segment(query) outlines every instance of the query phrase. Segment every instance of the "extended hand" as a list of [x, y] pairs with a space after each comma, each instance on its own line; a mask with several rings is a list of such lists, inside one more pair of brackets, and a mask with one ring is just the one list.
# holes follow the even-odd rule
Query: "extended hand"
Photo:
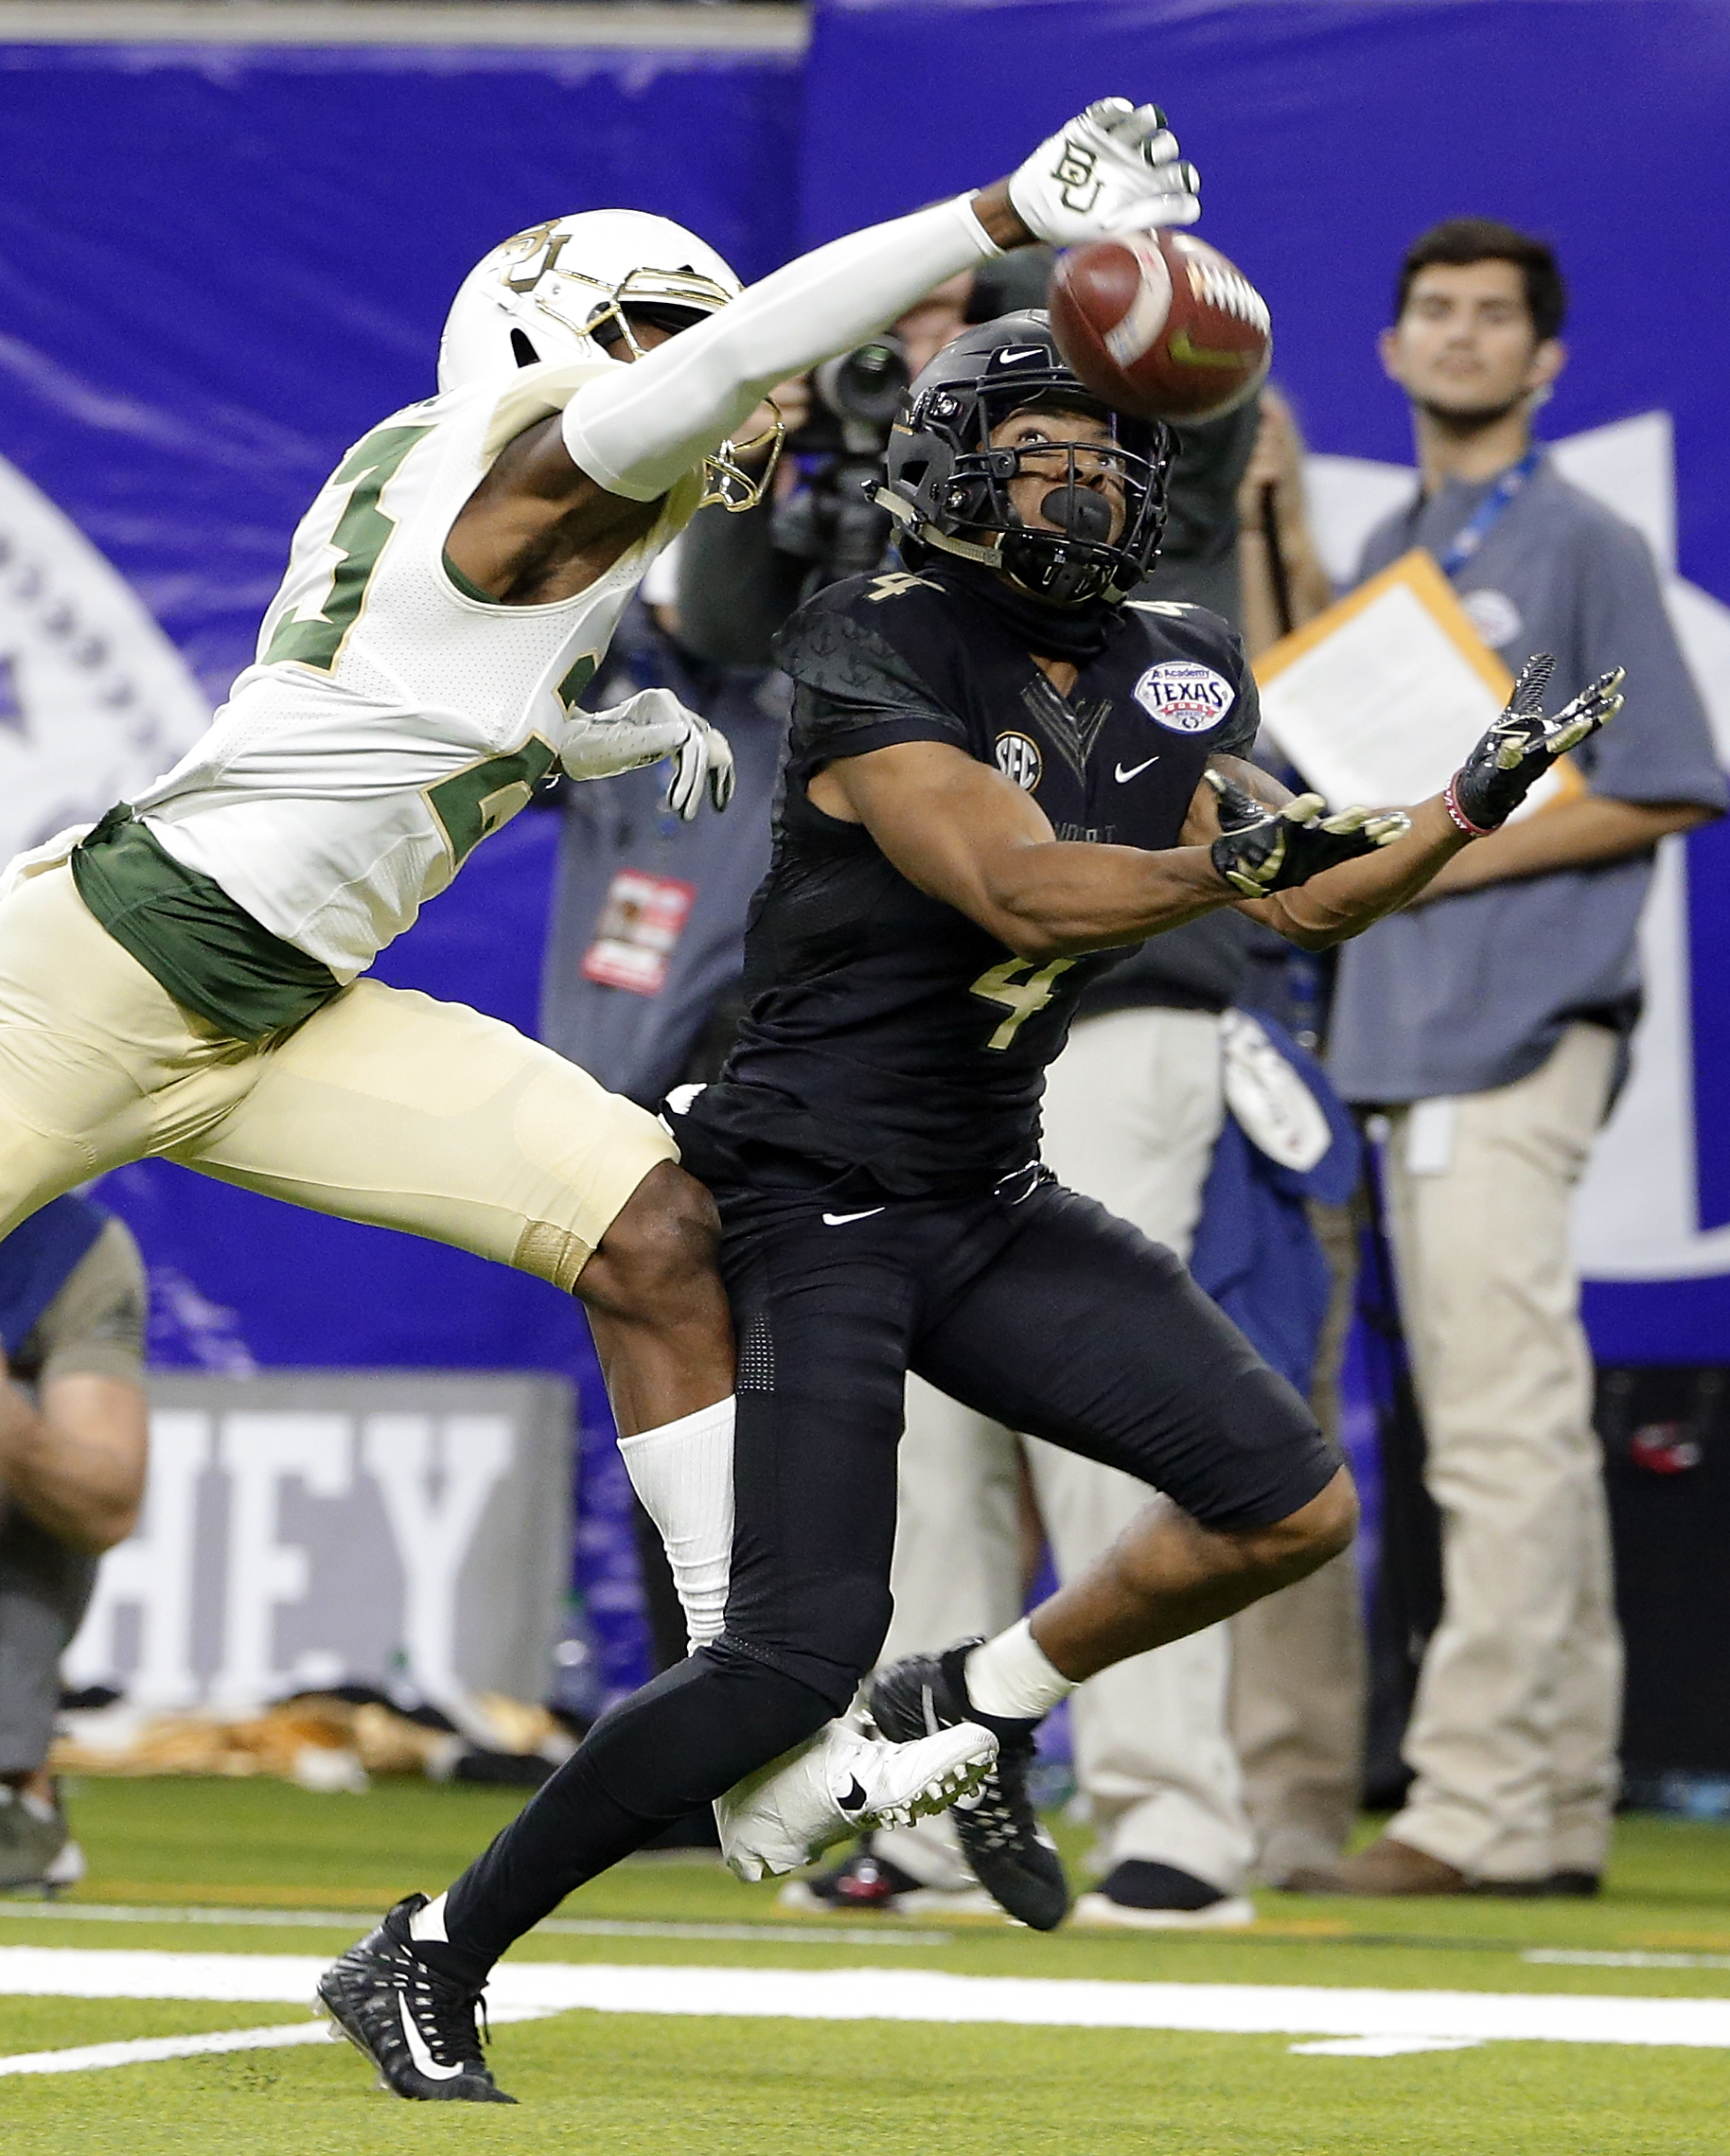
[[667, 797], [667, 805], [684, 821], [692, 821], [698, 811], [705, 785], [717, 810], [727, 807], [735, 785], [733, 759], [725, 736], [697, 714], [688, 710], [669, 689], [657, 687], [644, 690], [620, 704], [593, 714], [576, 714], [561, 755], [562, 768], [572, 779], [586, 780], [617, 774], [674, 757], [674, 770]]
[[1325, 801], [1317, 794], [1301, 795], [1273, 812], [1214, 769], [1203, 774], [1218, 797], [1222, 835], [1211, 843], [1210, 854], [1215, 868], [1227, 882], [1246, 896], [1261, 897], [1305, 882], [1321, 872], [1370, 853], [1406, 835], [1411, 820], [1402, 812], [1353, 807], [1324, 817]]
[[1499, 828], [1560, 755], [1573, 749], [1609, 721], [1622, 706], [1623, 669], [1615, 668], [1603, 674], [1553, 718], [1545, 717], [1541, 700], [1557, 663], [1550, 654], [1536, 654], [1522, 668], [1509, 704], [1475, 747], [1449, 785], [1444, 797], [1456, 823], [1476, 835]]
[[1193, 222], [1200, 216], [1199, 176], [1193, 166], [1180, 160], [1177, 141], [1165, 126], [1165, 115], [1155, 105], [1134, 107], [1124, 98], [1100, 99], [1038, 148], [1007, 181], [1013, 209], [1037, 237], [1055, 245], [1070, 245], [1116, 234]]
[[693, 714], [693, 728], [676, 753], [674, 774], [668, 790], [667, 805], [684, 821], [693, 822], [698, 813], [705, 784], [716, 812], [725, 811], [733, 797], [736, 778], [733, 755], [722, 731]]

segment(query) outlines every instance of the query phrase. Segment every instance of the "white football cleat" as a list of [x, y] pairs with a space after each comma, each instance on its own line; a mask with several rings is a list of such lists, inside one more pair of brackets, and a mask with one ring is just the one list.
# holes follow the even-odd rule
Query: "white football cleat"
[[903, 1744], [866, 1739], [841, 1721], [833, 1721], [814, 1737], [734, 1786], [714, 1805], [723, 1856], [732, 1872], [747, 1882], [796, 1870], [839, 1840], [878, 1827], [905, 1826], [947, 1807], [979, 1788], [997, 1758], [997, 1740], [978, 1724], [962, 1723]]

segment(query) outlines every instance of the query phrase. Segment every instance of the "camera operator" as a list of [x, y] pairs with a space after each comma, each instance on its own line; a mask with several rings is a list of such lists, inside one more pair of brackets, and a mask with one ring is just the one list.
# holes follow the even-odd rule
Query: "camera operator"
[[772, 392], [787, 432], [775, 484], [756, 508], [736, 515], [709, 510], [696, 519], [680, 544], [676, 589], [680, 640], [691, 653], [715, 665], [768, 667], [775, 632], [797, 605], [826, 584], [879, 568], [890, 550], [891, 519], [873, 500], [893, 417], [911, 378], [967, 324], [1042, 299], [1050, 260], [1042, 249], [1033, 264], [1011, 256], [937, 288], [881, 336]]

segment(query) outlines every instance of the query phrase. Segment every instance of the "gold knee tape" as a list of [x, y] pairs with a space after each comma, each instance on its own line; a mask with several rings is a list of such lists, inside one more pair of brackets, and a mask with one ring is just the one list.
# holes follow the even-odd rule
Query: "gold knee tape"
[[511, 1262], [514, 1267], [542, 1278], [565, 1292], [574, 1292], [577, 1278], [592, 1252], [591, 1246], [563, 1228], [547, 1222], [531, 1222], [524, 1227], [516, 1246]]

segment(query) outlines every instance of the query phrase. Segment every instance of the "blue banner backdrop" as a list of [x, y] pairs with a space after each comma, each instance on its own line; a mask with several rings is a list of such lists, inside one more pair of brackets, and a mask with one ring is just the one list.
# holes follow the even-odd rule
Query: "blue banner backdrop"
[[[0, 46], [0, 857], [118, 796], [171, 762], [245, 661], [298, 514], [347, 443], [384, 413], [428, 390], [441, 313], [466, 267], [499, 237], [556, 211], [625, 202], [690, 222], [753, 277], [795, 250], [802, 133], [804, 244], [993, 176], [1086, 98], [1119, 87], [1166, 100], [1208, 176], [1208, 230], [1268, 292], [1279, 333], [1279, 371], [1338, 478], [1386, 482], [1408, 453], [1401, 400], [1380, 379], [1371, 345], [1402, 244], [1433, 217], [1478, 208], [1554, 235], [1575, 284], [1574, 361], [1547, 417], [1556, 435], [1587, 436], [1640, 415], [1674, 416], [1679, 566], [1704, 606], [1730, 596], [1730, 328], [1715, 153], [1730, 112], [1730, 13], [1682, 0], [1255, 0], [1243, 5], [1083, 0], [828, 0], [805, 73], [791, 56], [454, 49]], [[429, 1245], [301, 1213], [156, 1164], [110, 1177], [103, 1193], [134, 1222], [155, 1275], [159, 1360], [207, 1367], [384, 1365], [555, 1368], [577, 1378], [586, 1411], [581, 1570], [613, 1691], [639, 1673], [642, 1642], [625, 1491], [586, 1334], [571, 1303], [532, 1281]], [[1670, 1121], [1686, 1149], [1692, 1241], [1679, 1261], [1588, 1291], [1599, 1352], [1627, 1359], [1713, 1360], [1727, 1331], [1730, 1270], [1711, 1236], [1730, 1216], [1730, 1144], [1720, 1081], [1730, 1025], [1730, 834], [1693, 839], [1672, 1025], [1694, 1092]], [[533, 1026], [555, 831], [527, 816], [494, 840], [379, 971]], [[1667, 424], [1639, 435], [1655, 537], [1669, 511]]]
[[[1421, 228], [1449, 214], [1490, 214], [1553, 239], [1572, 285], [1571, 358], [1541, 431], [1612, 458], [1607, 489], [1665, 552], [1672, 538], [1684, 588], [1672, 592], [1727, 754], [1729, 654], [1730, 504], [1730, 302], [1720, 150], [1730, 124], [1730, 12], [1713, 0], [819, 0], [807, 82], [802, 208], [805, 244], [993, 178], [1093, 96], [1120, 93], [1161, 101], [1204, 174], [1205, 230], [1266, 292], [1276, 327], [1276, 368], [1332, 478], [1382, 486], [1411, 456], [1403, 399], [1382, 376], [1374, 352], [1402, 250]], [[1670, 874], [1675, 932], [1658, 952], [1644, 1097], [1631, 1097], [1603, 1151], [1614, 1187], [1590, 1192], [1583, 1235], [1589, 1321], [1600, 1360], [1721, 1360], [1730, 1325], [1730, 829], [1721, 824], [1687, 841], [1686, 914], [1678, 861]], [[863, 125], [894, 154], [864, 161], [853, 153]], [[1613, 439], [1598, 432], [1644, 415], [1659, 423]]]
[[[619, 52], [0, 47], [0, 780], [4, 854], [115, 798], [113, 765], [92, 776], [87, 743], [146, 714], [119, 752], [132, 783], [168, 765], [245, 662], [300, 513], [346, 446], [379, 417], [432, 389], [438, 327], [460, 276], [497, 239], [550, 215], [619, 203], [664, 213], [698, 229], [751, 278], [790, 253], [799, 63], [780, 56]], [[109, 1177], [101, 1193], [137, 1228], [156, 1281], [157, 1360], [233, 1370], [257, 1365], [543, 1368], [567, 1371], [582, 1387], [586, 1440], [579, 1569], [610, 1693], [641, 1679], [642, 1636], [627, 1493], [586, 1332], [573, 1303], [539, 1282], [432, 1245], [299, 1212], [159, 1163]], [[526, 816], [498, 837], [379, 969], [391, 981], [472, 1003], [533, 1031], [555, 836], [552, 818]], [[129, 615], [125, 586], [141, 598], [172, 645]]]

